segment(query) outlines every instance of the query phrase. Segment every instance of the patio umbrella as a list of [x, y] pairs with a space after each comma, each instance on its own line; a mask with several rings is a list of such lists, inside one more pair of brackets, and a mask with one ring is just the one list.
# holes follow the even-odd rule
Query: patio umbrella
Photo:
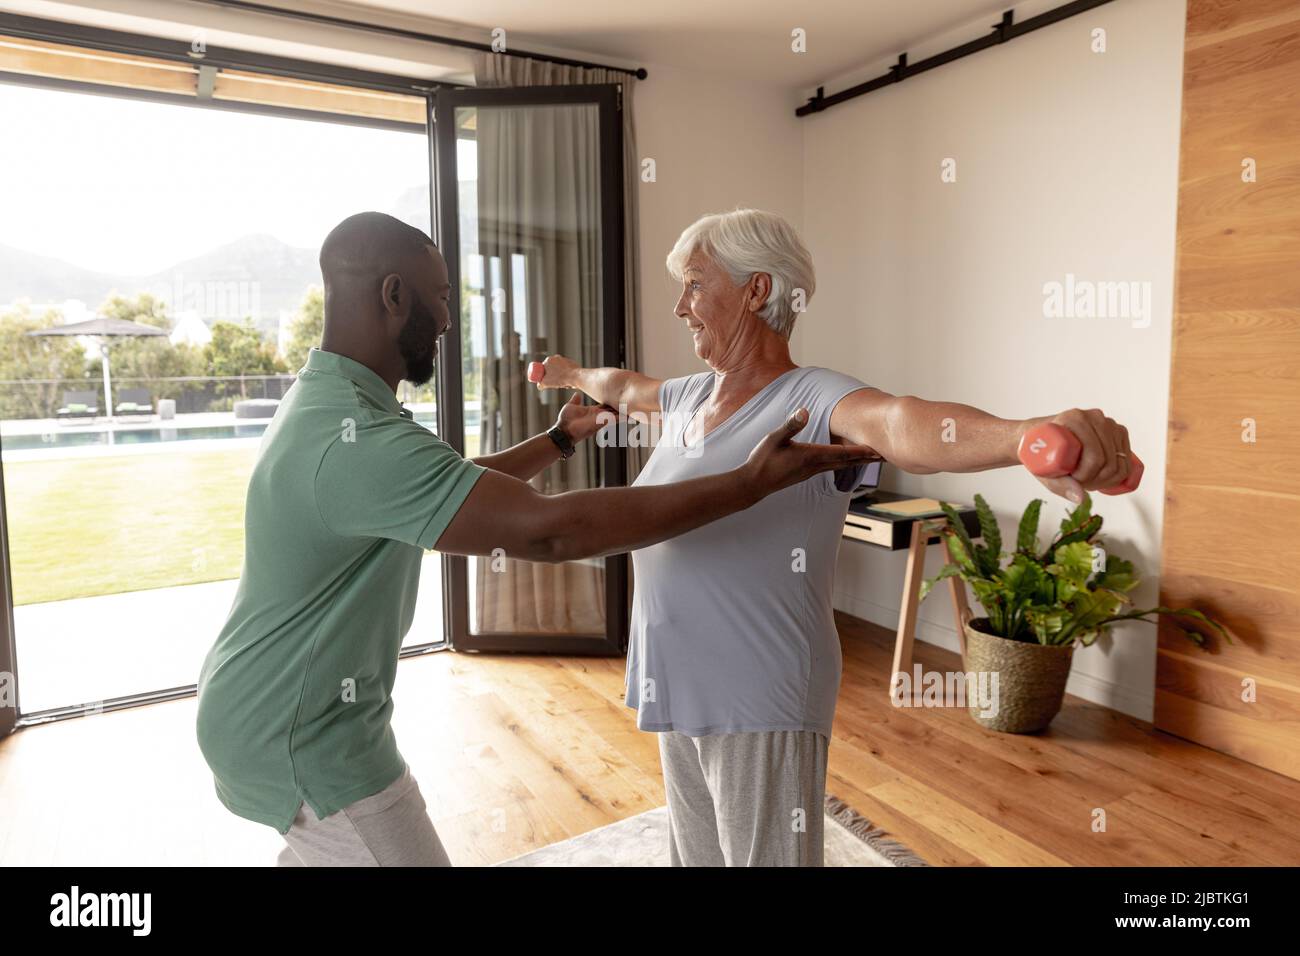
[[113, 414], [108, 339], [116, 337], [166, 336], [168, 332], [157, 327], [122, 319], [99, 317], [90, 320], [27, 332], [31, 336], [84, 336], [98, 338], [102, 362], [102, 370], [105, 406], [105, 411], [111, 424]]

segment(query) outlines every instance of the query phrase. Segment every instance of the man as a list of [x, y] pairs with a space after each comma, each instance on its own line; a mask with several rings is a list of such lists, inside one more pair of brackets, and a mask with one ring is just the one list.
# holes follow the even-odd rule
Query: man
[[401, 642], [412, 621], [424, 549], [463, 555], [488, 555], [498, 548], [513, 559], [561, 561], [616, 553], [657, 543], [754, 504], [766, 495], [825, 470], [849, 467], [875, 457], [868, 447], [792, 444], [808, 419], [803, 409], [759, 444], [742, 468], [667, 486], [594, 489], [546, 497], [526, 482], [597, 429], [595, 407], [566, 404], [555, 429], [499, 453], [468, 461], [410, 417], [394, 395], [402, 378], [422, 384], [432, 377], [437, 339], [451, 326], [447, 266], [429, 237], [389, 216], [365, 212], [344, 220], [327, 236], [319, 256], [325, 284], [324, 333], [266, 432], [247, 491], [245, 564], [229, 618], [204, 662], [199, 684], [198, 740], [224, 806], [240, 816], [273, 826], [286, 837], [280, 865], [448, 865], [448, 860], [390, 728], [391, 694]]

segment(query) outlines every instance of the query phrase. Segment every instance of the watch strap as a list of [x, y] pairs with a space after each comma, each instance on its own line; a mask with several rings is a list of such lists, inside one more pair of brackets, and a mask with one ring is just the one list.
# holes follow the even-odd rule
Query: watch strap
[[561, 427], [558, 424], [548, 429], [547, 434], [556, 445], [560, 451], [563, 458], [567, 460], [577, 451], [571, 440]]

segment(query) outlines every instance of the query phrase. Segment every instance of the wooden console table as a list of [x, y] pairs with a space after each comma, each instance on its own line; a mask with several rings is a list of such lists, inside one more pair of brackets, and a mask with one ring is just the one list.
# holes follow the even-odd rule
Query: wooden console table
[[[850, 513], [856, 520], [845, 524], [843, 537], [886, 550], [908, 552], [899, 620], [891, 671], [891, 693], [895, 674], [911, 672], [915, 630], [918, 612], [920, 587], [925, 574], [925, 555], [929, 544], [940, 543], [946, 564], [952, 561], [946, 538], [938, 533], [947, 524], [943, 517], [906, 517], [873, 510], [872, 503], [908, 500], [918, 496], [876, 491], [867, 501], [854, 501], [850, 506]], [[948, 582], [962, 659], [966, 656], [965, 624], [973, 617], [966, 598], [964, 582], [958, 577], [951, 577]], [[956, 510], [973, 541], [981, 536], [974, 508], [960, 508]]]

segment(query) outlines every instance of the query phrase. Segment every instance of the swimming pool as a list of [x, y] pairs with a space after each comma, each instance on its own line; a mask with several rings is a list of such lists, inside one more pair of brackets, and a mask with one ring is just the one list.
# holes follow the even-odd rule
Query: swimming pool
[[[93, 430], [61, 431], [7, 435], [0, 438], [0, 448], [7, 452], [34, 450], [157, 444], [201, 440], [244, 438], [254, 438], [262, 436], [271, 419], [254, 421], [242, 420], [238, 424], [177, 427], [160, 425], [148, 427], [128, 426], [117, 428], [110, 433], [106, 427]], [[417, 412], [413, 418], [433, 431], [436, 425], [434, 412]], [[466, 430], [471, 433], [476, 431], [477, 421]]]
[[49, 432], [36, 434], [11, 435], [0, 438], [0, 445], [5, 451], [143, 444], [211, 439], [257, 437], [264, 432], [269, 420], [252, 423], [224, 426], [130, 428], [116, 429], [111, 433], [106, 429], [90, 431]]

